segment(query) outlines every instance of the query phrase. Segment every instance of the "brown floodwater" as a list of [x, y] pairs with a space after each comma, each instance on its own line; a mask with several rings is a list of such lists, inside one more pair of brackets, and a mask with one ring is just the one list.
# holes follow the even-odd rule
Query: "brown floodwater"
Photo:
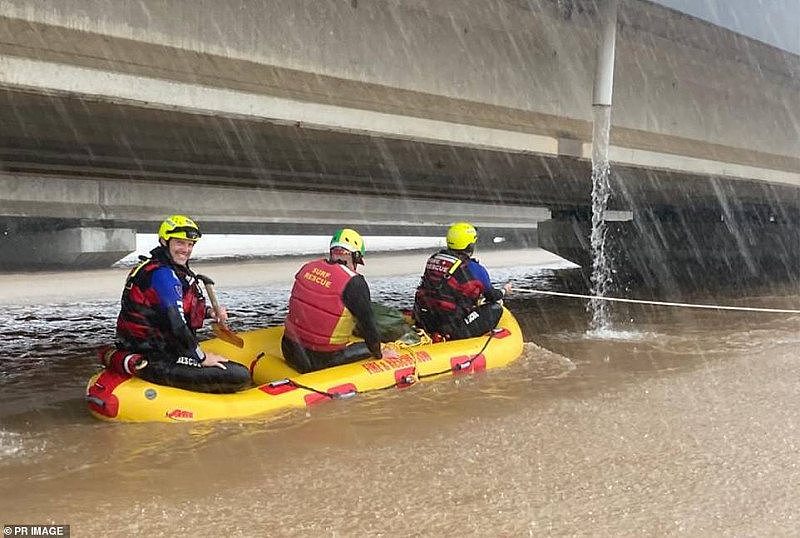
[[[800, 520], [800, 315], [629, 305], [612, 305], [612, 330], [599, 334], [587, 333], [588, 316], [584, 301], [522, 293], [506, 303], [519, 319], [527, 342], [523, 356], [506, 369], [416, 385], [409, 390], [384, 392], [252, 420], [190, 424], [108, 424], [92, 419], [81, 400], [85, 381], [95, 369], [92, 348], [112, 338], [116, 302], [6, 306], [0, 320], [5, 328], [0, 354], [0, 523], [69, 523], [73, 536], [400, 536], [458, 535], [729, 536], [796, 535]], [[222, 297], [231, 307], [235, 329], [281, 322], [288, 289], [234, 289]], [[681, 297], [682, 301], [788, 309], [800, 309], [800, 292], [771, 288], [768, 293]], [[575, 290], [550, 271], [517, 269], [492, 275], [499, 280], [509, 278], [520, 287]], [[403, 305], [417, 279], [373, 279], [373, 296], [390, 304]]]

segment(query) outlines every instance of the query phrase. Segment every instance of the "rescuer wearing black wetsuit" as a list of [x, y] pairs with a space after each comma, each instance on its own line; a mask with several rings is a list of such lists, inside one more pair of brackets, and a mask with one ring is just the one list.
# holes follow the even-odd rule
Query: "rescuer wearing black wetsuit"
[[[117, 322], [116, 341], [117, 355], [112, 354], [104, 361], [107, 365], [122, 361], [122, 369], [154, 383], [203, 392], [222, 393], [235, 392], [250, 385], [250, 374], [247, 368], [224, 357], [201, 349], [195, 333], [207, 318], [223, 322], [228, 319], [224, 307], [217, 313], [207, 306], [197, 278], [188, 263], [195, 243], [201, 236], [199, 229], [191, 219], [182, 215], [173, 215], [162, 223], [159, 230], [159, 246], [151, 251], [151, 257], [143, 261], [129, 273], [122, 296], [121, 309]], [[132, 364], [127, 358], [140, 354], [143, 359]]]

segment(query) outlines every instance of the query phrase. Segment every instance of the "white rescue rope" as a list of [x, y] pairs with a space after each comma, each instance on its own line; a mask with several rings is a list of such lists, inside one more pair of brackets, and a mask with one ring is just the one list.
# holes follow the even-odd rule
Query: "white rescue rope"
[[596, 296], [578, 294], [561, 292], [546, 291], [524, 288], [518, 288], [514, 291], [528, 292], [546, 295], [580, 298], [594, 300], [602, 300], [607, 301], [632, 303], [693, 308], [758, 312], [800, 314], [800, 310], [790, 309], [780, 309], [715, 305], [651, 301], [620, 298]]

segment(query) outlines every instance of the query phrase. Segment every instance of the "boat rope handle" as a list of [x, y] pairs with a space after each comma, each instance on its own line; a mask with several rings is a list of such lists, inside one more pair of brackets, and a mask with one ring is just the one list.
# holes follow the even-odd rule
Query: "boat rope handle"
[[800, 310], [796, 309], [781, 309], [717, 305], [652, 301], [631, 299], [580, 294], [548, 291], [526, 288], [516, 288], [516, 291], [535, 293], [545, 295], [607, 301], [668, 306], [691, 308], [741, 311], [758, 312], [779, 313], [800, 314]]
[[[353, 397], [358, 394], [361, 394], [394, 388], [404, 383], [410, 385], [418, 380], [454, 372], [459, 370], [458, 365], [444, 370], [423, 375], [413, 374], [397, 380], [393, 383], [385, 386], [364, 390], [355, 390], [344, 393], [333, 393], [298, 383], [294, 379], [287, 378], [287, 381], [297, 388], [309, 391], [333, 399], [348, 399]], [[461, 364], [470, 364], [485, 351], [497, 331], [496, 327], [490, 331], [488, 336], [480, 351]]]
[[339, 394], [317, 389], [313, 387], [301, 384], [292, 379], [288, 379], [289, 382], [296, 387], [311, 392], [325, 396], [331, 399], [338, 399], [340, 395]]
[[[479, 352], [474, 355], [462, 364], [470, 364], [479, 356], [485, 351], [495, 334], [496, 327], [489, 332], [489, 335]], [[458, 371], [459, 370], [451, 366], [451, 368], [437, 372], [421, 375], [418, 376], [419, 379], [423, 379], [440, 375], [450, 372]]]

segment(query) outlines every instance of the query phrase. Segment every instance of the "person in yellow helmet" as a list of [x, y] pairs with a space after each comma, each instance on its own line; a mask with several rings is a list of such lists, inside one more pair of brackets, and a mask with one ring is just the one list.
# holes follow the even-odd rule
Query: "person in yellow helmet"
[[474, 226], [466, 222], [457, 222], [449, 227], [446, 237], [447, 248], [432, 255], [428, 260], [415, 295], [414, 314], [416, 324], [431, 334], [437, 334], [447, 339], [461, 339], [481, 335], [493, 329], [497, 324], [502, 314], [502, 307], [498, 302], [512, 289], [509, 282], [500, 290], [494, 287], [485, 268], [472, 256], [478, 236]]
[[[350, 227], [336, 230], [331, 239], [328, 258], [314, 260], [304, 264], [296, 274], [289, 301], [289, 305], [282, 342], [282, 353], [287, 363], [300, 373], [304, 373], [372, 357], [378, 359], [398, 356], [396, 352], [387, 348], [381, 349], [380, 335], [370, 300], [370, 290], [364, 277], [357, 273], [357, 266], [364, 263], [365, 245], [362, 236]], [[357, 327], [365, 342], [348, 344], [353, 332]]]
[[247, 368], [224, 357], [200, 349], [196, 332], [208, 318], [225, 322], [228, 314], [223, 307], [217, 315], [207, 304], [196, 275], [188, 265], [195, 243], [202, 235], [196, 223], [185, 215], [172, 215], [163, 221], [158, 229], [159, 245], [141, 263], [130, 271], [122, 294], [121, 307], [116, 326], [116, 352], [105, 353], [102, 359], [106, 367], [128, 374], [134, 374], [153, 383], [204, 392], [226, 393], [240, 390], [250, 385], [250, 375]]

